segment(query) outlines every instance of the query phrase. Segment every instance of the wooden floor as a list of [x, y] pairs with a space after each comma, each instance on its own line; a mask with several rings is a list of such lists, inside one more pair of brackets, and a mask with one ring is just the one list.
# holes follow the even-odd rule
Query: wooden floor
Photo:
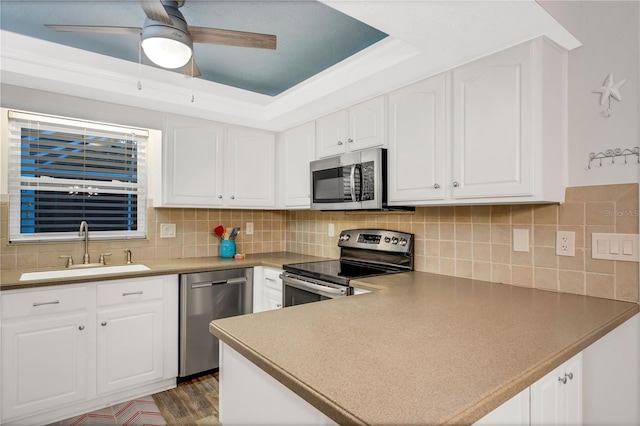
[[205, 425], [220, 425], [218, 411], [218, 373], [214, 373], [180, 383], [176, 388], [152, 395], [154, 400], [161, 412], [168, 425], [200, 426]]

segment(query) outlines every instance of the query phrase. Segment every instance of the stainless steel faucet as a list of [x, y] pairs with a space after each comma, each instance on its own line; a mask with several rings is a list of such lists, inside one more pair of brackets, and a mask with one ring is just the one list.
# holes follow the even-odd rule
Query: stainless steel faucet
[[83, 264], [89, 264], [90, 262], [90, 257], [88, 251], [88, 239], [89, 233], [88, 228], [88, 224], [87, 222], [83, 220], [80, 224], [79, 232], [79, 236], [83, 236], [83, 232], [84, 232], [85, 254], [84, 252], [83, 259]]

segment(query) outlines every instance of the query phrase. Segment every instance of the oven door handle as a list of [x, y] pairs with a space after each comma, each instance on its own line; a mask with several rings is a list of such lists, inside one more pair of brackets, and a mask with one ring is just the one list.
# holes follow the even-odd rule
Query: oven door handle
[[296, 285], [294, 286], [305, 288], [311, 290], [319, 291], [331, 294], [338, 295], [346, 295], [347, 290], [346, 287], [342, 289], [339, 289], [321, 285], [310, 283], [306, 281], [299, 280], [288, 276], [280, 275], [279, 277], [286, 283], [291, 283]]

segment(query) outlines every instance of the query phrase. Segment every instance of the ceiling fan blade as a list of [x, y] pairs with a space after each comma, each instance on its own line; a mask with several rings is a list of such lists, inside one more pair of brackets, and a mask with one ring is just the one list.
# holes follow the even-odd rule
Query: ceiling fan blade
[[164, 6], [160, 0], [139, 0], [139, 3], [147, 17], [155, 21], [159, 21], [168, 25], [173, 25], [172, 21]]
[[205, 27], [187, 26], [194, 42], [212, 44], [256, 48], [269, 49], [276, 50], [277, 39], [275, 35], [263, 34]]
[[138, 27], [126, 27], [104, 26], [94, 26], [72, 25], [53, 25], [45, 24], [45, 27], [55, 31], [66, 32], [89, 32], [94, 33], [117, 34], [127, 34], [140, 35], [142, 29]]
[[[190, 77], [200, 77], [201, 75], [200, 71], [192, 56], [188, 63], [179, 69], [185, 76]], [[192, 67], [193, 64], [193, 69]]]

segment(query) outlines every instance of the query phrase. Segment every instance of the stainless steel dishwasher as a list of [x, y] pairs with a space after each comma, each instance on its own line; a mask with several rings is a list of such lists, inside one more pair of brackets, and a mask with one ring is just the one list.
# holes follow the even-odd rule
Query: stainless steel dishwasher
[[212, 320], [245, 314], [252, 313], [253, 297], [253, 268], [239, 268], [207, 272], [184, 274], [180, 275], [180, 317], [179, 338], [180, 342], [179, 363], [179, 377], [185, 377], [190, 376], [219, 367], [219, 340], [209, 332], [209, 324]]

